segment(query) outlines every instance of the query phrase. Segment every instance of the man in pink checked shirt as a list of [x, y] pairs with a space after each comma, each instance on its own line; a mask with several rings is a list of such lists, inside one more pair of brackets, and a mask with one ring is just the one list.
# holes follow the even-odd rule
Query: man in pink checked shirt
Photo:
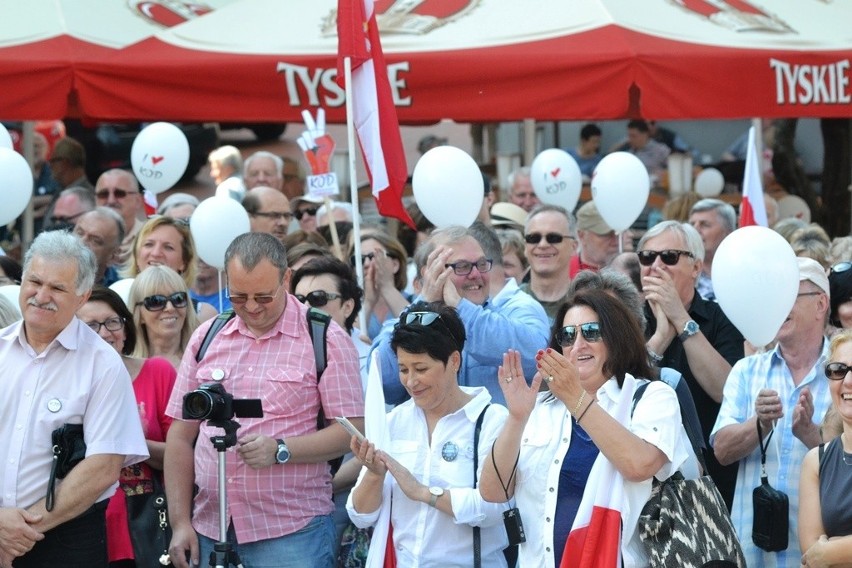
[[[237, 399], [261, 398], [264, 418], [240, 420], [237, 445], [226, 452], [227, 517], [228, 539], [246, 567], [332, 567], [335, 532], [331, 515], [333, 508], [329, 460], [347, 452], [350, 436], [332, 417], [348, 416], [359, 429], [363, 429], [363, 402], [357, 353], [347, 333], [332, 322], [327, 331], [327, 365], [318, 383], [305, 306], [289, 294], [291, 271], [287, 266], [285, 247], [274, 236], [264, 233], [247, 233], [236, 238], [225, 253], [225, 265], [231, 301], [237, 316], [223, 326], [199, 363], [194, 359], [210, 324], [203, 324], [189, 341], [167, 411], [175, 420], [167, 438], [164, 470], [173, 536], [169, 550], [173, 565], [182, 568], [205, 562], [219, 538], [219, 496], [217, 486], [217, 453], [208, 438], [224, 433], [205, 422], [182, 420], [183, 395], [214, 379]], [[322, 406], [328, 425], [317, 432], [317, 416]], [[199, 489], [193, 501], [193, 482]]]

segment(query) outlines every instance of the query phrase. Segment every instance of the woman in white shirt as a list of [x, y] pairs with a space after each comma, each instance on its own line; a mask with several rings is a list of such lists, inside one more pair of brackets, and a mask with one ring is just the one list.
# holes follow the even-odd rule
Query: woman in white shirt
[[[400, 380], [412, 398], [391, 411], [387, 417], [389, 446], [377, 449], [370, 441], [359, 442], [354, 436], [350, 447], [364, 466], [360, 479], [346, 504], [350, 517], [358, 527], [372, 526], [389, 514], [397, 567], [469, 567], [474, 565], [474, 527], [480, 527], [481, 565], [491, 567], [507, 566], [502, 551], [507, 542], [502, 515], [509, 505], [486, 503], [474, 487], [490, 448], [508, 413], [504, 407], [490, 404], [491, 397], [484, 387], [459, 387], [457, 379], [466, 332], [455, 310], [440, 303], [418, 303], [402, 314], [393, 334], [391, 345], [398, 358]], [[367, 565], [381, 567], [386, 543], [377, 542], [375, 532]], [[477, 444], [474, 440], [477, 422], [482, 424]]]

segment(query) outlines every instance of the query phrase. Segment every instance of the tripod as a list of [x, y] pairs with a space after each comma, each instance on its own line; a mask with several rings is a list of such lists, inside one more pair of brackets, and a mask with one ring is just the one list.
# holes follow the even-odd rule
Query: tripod
[[227, 539], [227, 498], [225, 460], [225, 453], [227, 448], [235, 446], [237, 442], [236, 432], [240, 424], [232, 420], [209, 420], [208, 425], [225, 429], [225, 434], [221, 436], [211, 436], [210, 440], [218, 453], [218, 483], [219, 505], [219, 542], [215, 543], [213, 551], [210, 555], [209, 566], [213, 568], [226, 568], [232, 565], [238, 568], [243, 568], [240, 558]]

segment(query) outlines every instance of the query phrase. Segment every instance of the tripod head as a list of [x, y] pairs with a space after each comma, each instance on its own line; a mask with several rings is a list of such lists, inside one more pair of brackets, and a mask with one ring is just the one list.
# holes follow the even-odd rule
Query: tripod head
[[225, 431], [224, 435], [211, 436], [210, 439], [215, 449], [220, 452], [224, 452], [227, 448], [235, 446], [237, 443], [236, 431], [240, 428], [240, 424], [233, 420], [208, 420], [208, 426], [221, 428]]

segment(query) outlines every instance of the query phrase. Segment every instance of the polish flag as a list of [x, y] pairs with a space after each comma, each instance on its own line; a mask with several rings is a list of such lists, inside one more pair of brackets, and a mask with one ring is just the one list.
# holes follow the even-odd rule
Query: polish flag
[[[605, 457], [603, 453], [599, 453], [591, 469], [579, 508], [567, 540], [561, 563], [559, 568], [617, 568], [621, 566], [621, 509], [624, 498], [624, 481], [620, 473]], [[635, 388], [635, 379], [626, 374], [621, 393], [621, 397], [612, 416], [626, 427], [629, 426]]]
[[749, 131], [749, 135], [743, 184], [743, 196], [740, 208], [740, 216], [739, 227], [758, 225], [766, 227], [768, 223], [761, 178], [761, 162], [758, 158], [755, 142], [756, 130], [753, 125]]
[[143, 199], [143, 203], [146, 216], [147, 217], [155, 214], [158, 207], [158, 201], [155, 193], [148, 190], [144, 190], [142, 195]]
[[345, 82], [344, 59], [350, 57], [352, 70], [352, 83], [349, 87], [347, 96], [351, 96], [353, 119], [379, 214], [399, 219], [414, 228], [414, 224], [402, 203], [402, 194], [408, 175], [406, 160], [382, 51], [373, 0], [338, 0], [337, 22], [338, 40], [338, 83], [343, 86]]

